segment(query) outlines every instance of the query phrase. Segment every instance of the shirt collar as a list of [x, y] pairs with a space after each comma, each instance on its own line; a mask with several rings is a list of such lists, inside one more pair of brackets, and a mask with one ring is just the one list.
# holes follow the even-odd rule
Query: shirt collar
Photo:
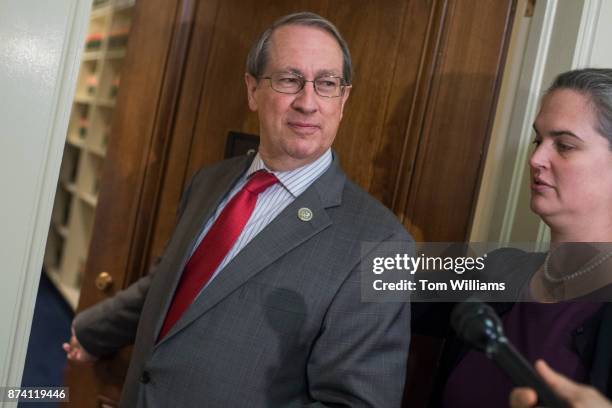
[[304, 191], [320, 176], [325, 172], [332, 162], [332, 153], [330, 148], [326, 152], [313, 162], [293, 170], [281, 172], [272, 171], [266, 166], [258, 152], [252, 162], [246, 174], [247, 178], [257, 171], [264, 169], [274, 174], [278, 179], [280, 183], [294, 198], [298, 196]]

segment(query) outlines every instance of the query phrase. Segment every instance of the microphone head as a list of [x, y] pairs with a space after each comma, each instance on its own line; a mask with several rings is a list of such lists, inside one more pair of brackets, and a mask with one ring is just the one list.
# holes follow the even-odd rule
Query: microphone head
[[455, 306], [451, 314], [451, 325], [461, 339], [475, 348], [488, 354], [495, 347], [491, 347], [501, 341], [505, 341], [502, 324], [499, 318], [493, 309], [488, 305], [478, 300], [468, 300]]

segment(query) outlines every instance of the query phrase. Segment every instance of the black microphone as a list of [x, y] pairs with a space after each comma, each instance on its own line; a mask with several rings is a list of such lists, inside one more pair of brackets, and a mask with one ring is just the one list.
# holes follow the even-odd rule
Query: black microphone
[[542, 405], [551, 408], [569, 408], [569, 404], [556, 395], [537, 373], [524, 357], [517, 351], [504, 335], [501, 321], [493, 309], [488, 305], [477, 300], [468, 300], [455, 306], [451, 315], [451, 325], [460, 337], [467, 343], [479, 351], [484, 352], [487, 357], [495, 362], [510, 378], [516, 386], [533, 388], [538, 396], [538, 406]]

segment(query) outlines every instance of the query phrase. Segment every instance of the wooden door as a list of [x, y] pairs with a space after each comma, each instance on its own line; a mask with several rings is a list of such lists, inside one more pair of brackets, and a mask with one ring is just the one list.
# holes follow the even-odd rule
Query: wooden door
[[[479, 0], [477, 11], [472, 0], [200, 0], [149, 0], [138, 2], [102, 185], [79, 309], [83, 309], [121, 289], [145, 274], [152, 259], [159, 255], [175, 224], [174, 214], [184, 185], [197, 168], [222, 159], [228, 130], [258, 133], [257, 117], [248, 110], [243, 79], [246, 54], [256, 35], [276, 19], [292, 11], [311, 10], [335, 22], [350, 46], [355, 68], [354, 84], [334, 147], [347, 174], [392, 210], [420, 241], [463, 241], [468, 232], [496, 100], [514, 8], [514, 0]], [[74, 407], [99, 406], [117, 400], [129, 356], [128, 351], [93, 367], [70, 366], [67, 377]], [[102, 270], [112, 275], [115, 284], [107, 293], [96, 290], [94, 281]]]

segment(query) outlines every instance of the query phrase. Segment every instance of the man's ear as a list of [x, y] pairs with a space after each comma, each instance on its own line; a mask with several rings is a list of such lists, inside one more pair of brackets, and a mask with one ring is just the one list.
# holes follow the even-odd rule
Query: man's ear
[[350, 92], [352, 88], [352, 85], [348, 86], [347, 85], [344, 89], [344, 93], [341, 98], [342, 99], [341, 104], [341, 115], [340, 117], [342, 118], [344, 106], [348, 99]]
[[258, 83], [256, 78], [254, 78], [250, 73], [245, 73], [245, 82], [247, 90], [248, 101], [249, 107], [252, 111], [257, 111], [257, 102], [255, 96], [255, 92], [257, 88]]

